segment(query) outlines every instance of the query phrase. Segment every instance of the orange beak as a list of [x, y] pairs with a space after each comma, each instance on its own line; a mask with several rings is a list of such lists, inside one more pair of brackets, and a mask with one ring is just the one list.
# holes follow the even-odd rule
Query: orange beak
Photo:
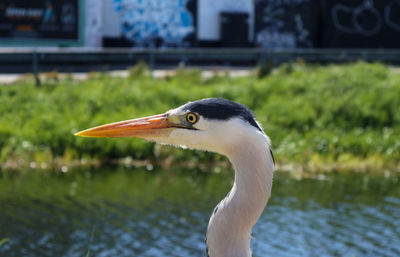
[[89, 137], [130, 137], [147, 138], [164, 137], [168, 135], [171, 131], [173, 126], [168, 121], [168, 114], [162, 114], [158, 115], [150, 116], [147, 117], [123, 121], [108, 124], [92, 128], [74, 134], [78, 136]]

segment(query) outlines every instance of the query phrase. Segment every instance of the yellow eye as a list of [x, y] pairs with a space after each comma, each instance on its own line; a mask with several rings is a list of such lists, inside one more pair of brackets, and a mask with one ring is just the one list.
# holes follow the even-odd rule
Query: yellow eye
[[197, 122], [198, 120], [198, 118], [196, 114], [192, 113], [188, 113], [186, 116], [186, 120], [190, 123], [193, 124]]

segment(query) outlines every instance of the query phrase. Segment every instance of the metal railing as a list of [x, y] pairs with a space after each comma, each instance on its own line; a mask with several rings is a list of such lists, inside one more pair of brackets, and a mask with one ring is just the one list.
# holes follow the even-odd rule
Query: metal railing
[[23, 48], [0, 48], [0, 72], [4, 73], [17, 72], [34, 72], [40, 70], [54, 70], [54, 69], [71, 71], [81, 68], [91, 69], [101, 67], [105, 67], [110, 69], [127, 67], [133, 65], [139, 61], [144, 61], [148, 63], [151, 68], [164, 67], [173, 67], [182, 62], [187, 65], [196, 65], [249, 66], [268, 61], [277, 64], [288, 61], [292, 61], [300, 58], [307, 62], [316, 62], [320, 63], [337, 62], [348, 62], [360, 60], [371, 61], [377, 61], [387, 63], [396, 64], [400, 64], [400, 49], [302, 49], [280, 50], [269, 50], [253, 48], [238, 49], [228, 48], [198, 48], [176, 49], [148, 49], [104, 48], [98, 49], [76, 48], [37, 48], [33, 49]]

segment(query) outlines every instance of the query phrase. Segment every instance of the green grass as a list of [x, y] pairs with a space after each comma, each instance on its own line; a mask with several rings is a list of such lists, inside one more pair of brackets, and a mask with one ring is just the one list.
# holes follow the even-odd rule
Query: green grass
[[134, 159], [145, 160], [149, 159], [158, 163], [172, 159], [176, 163], [189, 160], [199, 163], [226, 160], [216, 155], [161, 146], [135, 139], [89, 139], [72, 136], [74, 132], [105, 123], [164, 112], [187, 102], [208, 97], [221, 97], [240, 102], [253, 109], [257, 117], [272, 140], [275, 157], [283, 170], [292, 168], [309, 171], [350, 169], [355, 170], [399, 170], [400, 154], [400, 74], [384, 65], [359, 62], [351, 64], [326, 66], [297, 64], [284, 64], [268, 73], [265, 77], [252, 76], [237, 78], [226, 76], [203, 79], [199, 71], [179, 71], [177, 75], [165, 78], [153, 79], [143, 67], [132, 69], [129, 78], [112, 77], [106, 74], [94, 73], [86, 81], [78, 81], [71, 78], [44, 81], [42, 88], [35, 87], [32, 79], [24, 79], [11, 85], [0, 87], [0, 163], [3, 168], [38, 167], [52, 168], [56, 165], [61, 166], [84, 160], [103, 163], [129, 156]]

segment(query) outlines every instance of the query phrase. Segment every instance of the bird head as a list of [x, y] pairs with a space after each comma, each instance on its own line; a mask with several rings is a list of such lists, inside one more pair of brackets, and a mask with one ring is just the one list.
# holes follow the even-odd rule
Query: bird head
[[251, 112], [248, 108], [241, 104], [224, 99], [218, 98], [209, 98], [188, 103], [175, 109], [170, 110], [163, 114], [112, 123], [92, 128], [76, 133], [75, 135], [87, 137], [132, 137], [141, 138], [163, 144], [169, 144], [177, 146], [182, 146], [193, 149], [205, 150], [219, 153], [229, 155], [232, 149], [239, 149], [244, 142], [250, 136], [267, 138]]

